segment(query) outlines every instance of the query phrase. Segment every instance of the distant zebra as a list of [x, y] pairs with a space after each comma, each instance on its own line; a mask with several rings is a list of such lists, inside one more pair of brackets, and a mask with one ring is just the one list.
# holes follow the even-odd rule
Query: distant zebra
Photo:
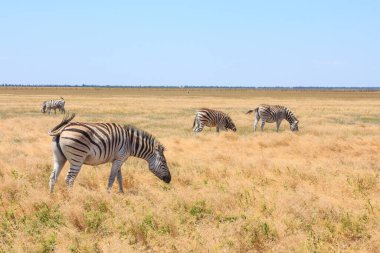
[[211, 127], [216, 127], [216, 132], [219, 132], [219, 130], [226, 131], [230, 129], [235, 132], [237, 130], [232, 120], [228, 115], [223, 112], [205, 108], [201, 108], [203, 109], [200, 109], [196, 112], [195, 117], [193, 124], [193, 131], [196, 133], [200, 132], [203, 130], [204, 126]]
[[61, 96], [59, 100], [48, 100], [43, 102], [41, 106], [41, 112], [44, 113], [48, 112], [49, 115], [50, 113], [51, 112], [49, 111], [54, 110], [55, 115], [56, 113], [56, 109], [58, 109], [61, 113], [65, 113], [65, 107], [64, 109], [65, 103], [65, 101]]
[[292, 112], [287, 108], [283, 106], [277, 105], [267, 105], [263, 104], [253, 110], [249, 110], [246, 114], [250, 113], [255, 112], [254, 132], [256, 130], [260, 117], [262, 121], [261, 128], [262, 132], [266, 121], [267, 122], [270, 123], [276, 122], [277, 130], [278, 133], [280, 125], [283, 119], [287, 120], [289, 122], [291, 131], [298, 131], [298, 122], [299, 122]]
[[49, 132], [49, 136], [53, 136], [52, 144], [54, 163], [54, 168], [51, 174], [49, 186], [50, 192], [52, 192], [56, 181], [67, 159], [71, 165], [65, 180], [67, 185], [71, 187], [83, 164], [90, 165], [98, 165], [111, 162], [112, 166], [107, 189], [110, 192], [116, 176], [119, 186], [119, 191], [123, 192], [121, 168], [122, 164], [126, 161], [129, 156], [141, 158], [147, 161], [149, 165], [149, 169], [159, 178], [168, 184], [171, 180], [171, 176], [164, 154], [164, 148], [162, 144], [151, 135], [144, 131], [131, 126], [123, 126], [113, 123], [92, 123], [70, 122], [76, 114], [66, 115], [61, 122]]

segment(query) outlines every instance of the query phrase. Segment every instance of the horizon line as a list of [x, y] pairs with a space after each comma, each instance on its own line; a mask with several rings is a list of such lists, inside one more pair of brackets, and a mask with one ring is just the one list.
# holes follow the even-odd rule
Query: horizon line
[[238, 89], [334, 89], [371, 90], [380, 90], [380, 86], [315, 86], [293, 85], [295, 86], [287, 85], [265, 86], [253, 86], [241, 85], [237, 86], [225, 85], [106, 85], [84, 84], [15, 84], [1, 83], [0, 87], [62, 87], [66, 88], [70, 87], [77, 88], [81, 87], [96, 88], [190, 88], [215, 88]]

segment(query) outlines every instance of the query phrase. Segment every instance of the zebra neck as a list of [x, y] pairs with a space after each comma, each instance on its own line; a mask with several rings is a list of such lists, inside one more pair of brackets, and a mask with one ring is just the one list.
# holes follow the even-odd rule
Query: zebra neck
[[286, 120], [291, 124], [293, 124], [295, 120], [295, 118], [291, 111], [287, 109], [285, 111], [286, 116]]
[[149, 162], [151, 158], [153, 155], [153, 149], [151, 149], [148, 147], [142, 147], [141, 149], [136, 146], [138, 145], [130, 145], [130, 156], [131, 156], [143, 159]]
[[128, 138], [127, 139], [127, 147], [129, 155], [132, 156], [143, 159], [149, 162], [150, 158], [153, 156], [154, 152], [154, 145], [155, 141], [153, 137], [151, 135], [147, 134], [143, 131], [133, 128], [129, 128], [131, 129], [127, 129]]

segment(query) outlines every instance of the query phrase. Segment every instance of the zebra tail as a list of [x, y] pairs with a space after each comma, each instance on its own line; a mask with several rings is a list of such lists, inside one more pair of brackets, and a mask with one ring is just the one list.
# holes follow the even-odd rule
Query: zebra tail
[[196, 124], [196, 118], [195, 116], [193, 123], [192, 129], [194, 129], [194, 128]]
[[258, 107], [252, 110], [247, 111], [246, 114], [249, 114], [253, 112], [257, 112], [258, 108]]
[[57, 136], [61, 134], [61, 133], [64, 129], [67, 124], [75, 117], [75, 113], [71, 114], [69, 113], [67, 114], [66, 114], [61, 122], [47, 133], [51, 136]]
[[249, 114], [255, 112], [257, 108], [256, 109], [250, 110], [244, 114]]

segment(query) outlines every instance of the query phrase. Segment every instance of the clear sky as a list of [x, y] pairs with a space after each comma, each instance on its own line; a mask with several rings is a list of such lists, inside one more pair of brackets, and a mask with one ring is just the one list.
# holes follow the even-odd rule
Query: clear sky
[[35, 1], [2, 0], [0, 6], [0, 83], [47, 84], [149, 85], [174, 85], [285, 86], [380, 86], [380, 1], [356, 0], [282, 1], [215, 1], [199, 0], [147, 1], [143, 0], [127, 1]]

